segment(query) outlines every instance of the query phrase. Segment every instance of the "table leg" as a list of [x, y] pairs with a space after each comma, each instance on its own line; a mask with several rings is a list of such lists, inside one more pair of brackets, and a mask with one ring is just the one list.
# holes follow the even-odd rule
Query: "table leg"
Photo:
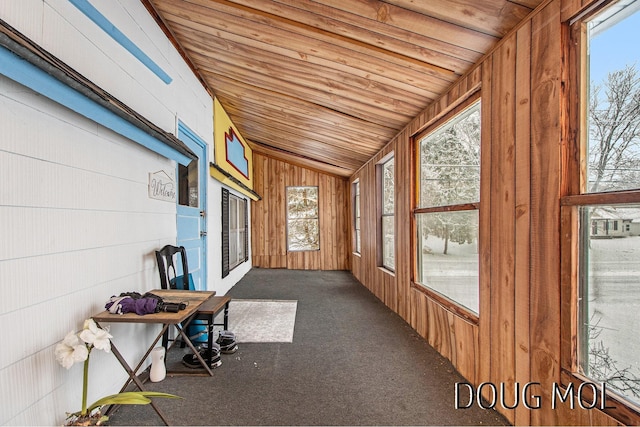
[[[153, 342], [134, 370], [129, 365], [126, 360], [119, 351], [113, 342], [111, 342], [111, 350], [116, 358], [129, 376], [122, 388], [121, 388], [120, 393], [124, 392], [131, 382], [133, 381], [140, 391], [146, 391], [142, 382], [137, 376], [136, 373], [149, 355], [155, 345], [163, 335], [168, 328], [169, 325], [164, 325], [163, 329]], [[158, 415], [167, 426], [170, 425], [165, 415], [152, 399], [150, 403]], [[117, 405], [111, 405], [105, 413], [108, 416]], [[96, 321], [96, 325], [100, 326]]]
[[208, 366], [212, 366], [211, 365], [213, 354], [212, 348], [213, 340], [213, 332], [214, 314], [212, 313], [208, 315], [207, 323], [208, 321], [208, 332], [207, 336], [208, 354], [207, 362]]
[[228, 301], [225, 305], [224, 310], [223, 320], [224, 326], [224, 330], [228, 330], [228, 317], [229, 303]]
[[210, 376], [213, 376], [213, 373], [208, 364], [203, 359], [200, 354], [190, 340], [187, 333], [185, 333], [181, 325], [175, 323], [176, 328], [183, 337], [184, 341], [194, 353], [194, 354], [200, 362], [201, 364], [206, 370]]
[[[112, 342], [111, 349], [115, 356], [126, 371], [128, 372], [129, 378], [125, 383], [123, 387], [120, 392], [124, 392], [132, 380], [136, 385], [140, 391], [146, 391], [142, 382], [137, 376], [135, 371], [131, 369], [128, 364], [115, 345]], [[153, 399], [151, 399], [151, 405], [162, 420], [167, 426], [170, 425], [166, 417], [159, 407], [155, 403]], [[115, 405], [111, 405], [111, 406], [105, 413], [106, 416], [111, 412]], [[140, 366], [148, 356], [150, 350], [143, 358], [139, 365]], [[161, 335], [160, 335], [152, 345], [152, 349], [156, 342], [157, 342]]]

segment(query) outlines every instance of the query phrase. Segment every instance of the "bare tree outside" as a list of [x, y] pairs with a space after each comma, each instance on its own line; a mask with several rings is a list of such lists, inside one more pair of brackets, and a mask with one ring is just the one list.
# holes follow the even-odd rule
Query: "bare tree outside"
[[419, 140], [419, 192], [418, 208], [428, 209], [416, 214], [418, 261], [418, 283], [435, 291], [475, 313], [479, 313], [478, 206], [480, 195], [480, 102], [476, 102], [439, 127]]
[[640, 377], [634, 371], [634, 367], [629, 364], [620, 368], [620, 363], [614, 356], [610, 354], [610, 347], [606, 345], [600, 337], [604, 329], [600, 324], [600, 319], [596, 319], [592, 318], [589, 325], [589, 375], [594, 378], [606, 383], [626, 395], [631, 395], [636, 398], [640, 398]]
[[288, 250], [292, 251], [315, 250], [319, 250], [319, 218], [318, 195], [318, 187], [289, 187], [287, 188], [288, 246]]
[[395, 165], [393, 157], [380, 166], [382, 173], [382, 216], [381, 221], [382, 243], [382, 265], [391, 270], [395, 270], [395, 226], [394, 222], [395, 202]]
[[[640, 305], [638, 279], [639, 271], [635, 268], [640, 252], [640, 225], [636, 222], [640, 215], [640, 208], [632, 205], [599, 205], [587, 207], [586, 225], [589, 229], [590, 237], [583, 256], [587, 266], [585, 297], [582, 308], [588, 321], [586, 325], [586, 357], [582, 360], [584, 373], [594, 380], [606, 383], [610, 388], [635, 401], [640, 401], [640, 367], [632, 349], [640, 348], [634, 332], [627, 329], [638, 320], [633, 307]], [[588, 178], [586, 193], [640, 189], [640, 78], [636, 65], [628, 65], [622, 69], [610, 72], [600, 84], [592, 83], [590, 87], [589, 109]], [[629, 241], [610, 243], [603, 238], [629, 238]], [[606, 224], [606, 235], [600, 230], [601, 224]]]
[[607, 79], [601, 84], [592, 85], [589, 104], [589, 146], [588, 172], [589, 179], [588, 192], [613, 191], [640, 188], [640, 79], [635, 65], [628, 65], [626, 68], [609, 73]]
[[[420, 194], [420, 207], [448, 206], [479, 201], [480, 183], [480, 110], [478, 104], [447, 125], [421, 141], [420, 157], [421, 161]], [[468, 221], [466, 216], [457, 216], [444, 212], [432, 217], [423, 233], [424, 236], [432, 235], [444, 239], [443, 253], [447, 255], [450, 241], [461, 244], [471, 244], [475, 242], [477, 234], [477, 224]]]
[[[582, 289], [580, 295], [580, 306], [582, 323], [579, 357], [582, 372], [592, 380], [605, 383], [610, 389], [635, 402], [640, 402], [640, 362], [637, 357], [640, 346], [636, 330], [640, 324], [638, 313], [640, 305], [640, 268], [636, 268], [640, 254], [640, 206], [621, 203], [582, 205], [583, 239], [581, 246]], [[623, 44], [637, 36], [638, 3], [623, 3], [605, 10], [589, 23], [590, 71], [601, 77], [589, 84], [588, 116], [587, 180], [583, 193], [597, 193], [640, 189], [640, 76], [637, 67], [639, 56], [636, 49], [618, 49], [617, 43]], [[612, 66], [611, 51], [617, 51], [616, 65]]]

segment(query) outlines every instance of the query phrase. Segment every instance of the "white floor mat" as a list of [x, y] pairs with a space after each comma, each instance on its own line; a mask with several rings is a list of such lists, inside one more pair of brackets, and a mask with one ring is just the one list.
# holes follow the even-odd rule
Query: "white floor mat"
[[[293, 342], [293, 338], [297, 305], [297, 300], [262, 300], [254, 299], [250, 300], [238, 299], [232, 299], [229, 305], [229, 330], [235, 333], [237, 342], [242, 343], [282, 343]], [[222, 323], [222, 318], [220, 314], [216, 319], [216, 323]]]

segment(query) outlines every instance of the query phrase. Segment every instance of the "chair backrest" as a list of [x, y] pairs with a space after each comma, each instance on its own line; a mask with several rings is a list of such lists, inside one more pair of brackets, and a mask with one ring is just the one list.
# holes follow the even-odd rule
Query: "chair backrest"
[[[167, 245], [158, 251], [155, 251], [160, 277], [161, 287], [163, 289], [175, 288], [187, 290], [189, 289], [189, 273], [186, 252], [185, 248], [182, 246], [178, 247], [170, 245]], [[175, 265], [177, 263], [181, 263], [182, 267], [182, 277], [178, 276]], [[182, 282], [180, 287], [178, 281]]]

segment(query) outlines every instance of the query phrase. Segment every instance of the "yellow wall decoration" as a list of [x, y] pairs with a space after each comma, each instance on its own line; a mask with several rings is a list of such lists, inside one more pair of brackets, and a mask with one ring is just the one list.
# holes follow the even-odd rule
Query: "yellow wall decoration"
[[253, 191], [253, 158], [251, 149], [231, 120], [217, 98], [214, 98], [214, 160], [209, 167], [211, 176], [228, 186], [246, 195], [253, 200], [260, 200], [260, 196]]

